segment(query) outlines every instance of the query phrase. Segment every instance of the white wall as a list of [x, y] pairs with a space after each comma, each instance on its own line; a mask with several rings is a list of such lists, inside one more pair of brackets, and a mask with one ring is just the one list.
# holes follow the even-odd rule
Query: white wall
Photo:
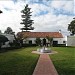
[[[64, 38], [53, 38], [53, 41], [58, 41], [58, 44], [66, 44], [62, 42], [67, 40]], [[37, 44], [35, 42], [36, 38], [28, 38], [24, 40], [23, 43], [26, 43], [29, 44], [29, 40], [32, 40], [32, 44]], [[48, 40], [46, 39], [47, 44], [48, 42]], [[42, 40], [45, 38], [40, 38]], [[25, 41], [26, 41], [27, 42], [25, 42]]]
[[63, 38], [53, 38], [53, 41], [58, 41], [58, 44], [67, 44], [62, 41], [66, 41], [66, 38], [65, 37]]
[[9, 41], [5, 42], [5, 45], [2, 45], [2, 48], [6, 47], [10, 47], [9, 42], [12, 42], [12, 44], [14, 39], [15, 41], [14, 35], [8, 34], [1, 34], [8, 38]]
[[9, 47], [10, 47], [9, 42], [9, 41], [4, 43], [6, 44], [1, 46], [2, 48]]
[[23, 43], [25, 43], [29, 44], [29, 40], [32, 40], [32, 44], [36, 44], [35, 43], [36, 38], [27, 38], [23, 40]]
[[13, 42], [14, 39], [15, 41], [14, 35], [8, 34], [1, 34], [8, 38], [9, 41], [12, 42]]
[[[28, 38], [24, 40], [23, 43], [25, 43], [29, 44], [29, 40], [32, 40], [32, 44], [36, 44], [35, 40], [36, 42], [36, 38]], [[42, 40], [45, 38], [40, 38]], [[47, 42], [48, 42], [47, 38], [46, 41]]]
[[75, 46], [75, 36], [67, 36], [67, 42], [66, 46]]

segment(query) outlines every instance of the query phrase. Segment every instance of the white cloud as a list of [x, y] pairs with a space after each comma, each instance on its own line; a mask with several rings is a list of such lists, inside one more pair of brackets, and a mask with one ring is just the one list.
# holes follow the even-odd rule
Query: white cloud
[[8, 12], [5, 14], [4, 12], [1, 16], [0, 14], [0, 28], [3, 29], [4, 28], [3, 32], [7, 27], [10, 27], [14, 30], [16, 31], [20, 25], [19, 23], [21, 18], [20, 17], [19, 15], [21, 14], [15, 11], [10, 11], [12, 12]]
[[30, 7], [31, 9], [32, 7], [31, 11], [33, 11], [32, 15], [36, 15], [37, 14], [38, 15], [41, 11], [45, 12], [43, 11], [50, 11], [50, 9], [46, 6], [42, 4], [31, 4], [29, 5]]
[[[36, 4], [33, 3], [28, 6], [33, 9], [30, 10], [33, 11], [32, 14], [32, 16], [33, 14], [32, 19], [34, 19], [34, 23], [33, 25], [35, 28], [34, 32], [35, 31], [45, 31], [43, 32], [47, 31], [45, 32], [50, 31], [59, 31], [60, 28], [62, 31], [63, 32], [67, 32], [68, 23], [70, 23], [72, 21], [73, 17], [74, 16], [65, 15], [60, 14], [62, 15], [59, 14], [58, 16], [55, 14], [53, 14], [52, 8], [56, 8], [58, 9], [62, 8], [67, 11], [70, 11], [70, 13], [73, 9], [72, 1], [69, 1], [65, 3], [65, 1], [52, 1], [51, 5], [49, 6], [47, 6], [43, 4], [38, 4], [34, 3]], [[21, 27], [23, 26], [21, 24], [20, 26], [21, 18], [21, 14], [20, 12], [23, 8], [26, 3], [28, 3], [28, 0], [26, 0], [25, 4], [24, 2], [20, 0], [16, 3], [12, 2], [14, 1], [8, 0], [10, 1], [0, 1], [0, 8], [3, 12], [4, 13], [0, 14], [0, 30], [5, 31], [5, 30], [7, 27], [11, 27], [15, 32], [19, 32]], [[38, 16], [34, 16], [35, 14], [39, 14], [40, 12], [41, 11], [48, 11], [48, 13], [43, 15], [43, 14]], [[3, 8], [13, 9], [9, 11], [8, 11]]]
[[[14, 5], [15, 6], [13, 2], [11, 1], [0, 1], [0, 7], [4, 8], [6, 7], [10, 9], [14, 9]], [[1, 9], [2, 8], [0, 8], [0, 9]]]
[[[20, 1], [15, 4], [14, 5], [13, 1], [0, 1], [0, 7], [2, 8], [0, 8], [3, 12], [4, 13], [0, 14], [0, 30], [2, 30], [4, 32], [7, 27], [11, 27], [15, 32], [17, 32], [21, 29], [19, 28], [23, 26], [21, 24], [20, 26], [21, 18], [21, 13], [20, 13], [23, 8], [25, 3], [24, 3], [21, 1]], [[8, 11], [4, 8], [12, 9], [9, 11]]]
[[54, 0], [53, 2], [52, 0], [51, 6], [54, 8], [58, 9], [62, 9], [69, 12], [74, 12], [74, 0], [67, 0], [69, 1], [65, 0], [61, 1], [63, 0]]
[[66, 15], [61, 15], [57, 16], [53, 14], [49, 13], [48, 14], [40, 16], [35, 17], [34, 20], [35, 18], [34, 24], [35, 30], [33, 31], [39, 31], [37, 32], [42, 31], [47, 31], [45, 32], [52, 31], [59, 31], [61, 28], [62, 33], [63, 31], [65, 35], [65, 32], [67, 32], [67, 28], [69, 23], [72, 21], [73, 17], [74, 16], [70, 16], [70, 17]]

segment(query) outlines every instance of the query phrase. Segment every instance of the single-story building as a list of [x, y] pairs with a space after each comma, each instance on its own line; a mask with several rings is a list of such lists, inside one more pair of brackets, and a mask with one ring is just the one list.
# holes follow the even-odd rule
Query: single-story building
[[58, 45], [62, 44], [62, 45], [66, 44], [66, 43], [65, 39], [64, 39], [62, 34], [59, 32], [18, 32], [17, 36], [20, 37], [24, 38], [23, 39], [23, 43], [30, 44], [36, 44], [35, 40], [36, 42], [36, 38], [40, 38], [42, 43], [43, 39], [47, 40], [46, 41], [47, 44], [49, 42], [47, 38], [48, 37], [54, 38], [53, 39], [53, 45]]
[[3, 35], [9, 40], [7, 42], [3, 43], [1, 47], [3, 48], [8, 47], [10, 47], [10, 44], [8, 43], [13, 43], [14, 39], [15, 41], [14, 35], [10, 34], [0, 34]]
[[67, 41], [66, 46], [75, 46], [75, 36], [67, 36]]

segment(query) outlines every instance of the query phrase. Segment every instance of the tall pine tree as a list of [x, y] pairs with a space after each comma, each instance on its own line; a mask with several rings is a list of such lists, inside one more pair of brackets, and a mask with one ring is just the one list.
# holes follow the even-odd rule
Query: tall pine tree
[[73, 18], [73, 19], [70, 23], [69, 25], [68, 23], [68, 29], [71, 33], [71, 35], [74, 35], [75, 33], [75, 18]]
[[28, 7], [28, 4], [26, 4], [25, 8], [20, 12], [24, 14], [21, 15], [22, 19], [22, 21], [23, 22], [19, 23], [24, 25], [22, 29], [21, 27], [22, 32], [24, 29], [25, 31], [32, 30], [35, 28], [33, 27], [32, 26], [33, 22], [34, 23], [32, 19], [31, 21], [31, 15], [32, 17], [31, 13], [33, 13], [29, 10], [32, 9]]

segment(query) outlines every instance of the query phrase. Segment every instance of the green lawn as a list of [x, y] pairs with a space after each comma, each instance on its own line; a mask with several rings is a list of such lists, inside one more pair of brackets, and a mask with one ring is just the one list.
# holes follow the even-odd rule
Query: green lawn
[[34, 69], [36, 64], [39, 57], [39, 55], [30, 53], [33, 51], [31, 50], [35, 50], [38, 48], [34, 47], [27, 47], [29, 48], [24, 48], [16, 50], [3, 53], [0, 53], [0, 75], [32, 75]]
[[58, 52], [57, 54], [51, 55], [50, 56], [59, 74], [60, 75], [75, 75], [75, 47], [53, 47], [52, 50], [54, 50]]
[[[16, 50], [3, 53], [0, 53], [0, 75], [32, 75], [33, 72], [36, 64], [39, 57], [39, 55], [30, 53], [33, 51], [31, 50], [35, 50], [39, 47], [29, 47], [27, 48], [18, 49]], [[75, 47], [52, 47], [51, 49], [56, 51], [59, 53], [51, 55], [50, 56], [59, 74], [60, 75], [75, 75]]]

